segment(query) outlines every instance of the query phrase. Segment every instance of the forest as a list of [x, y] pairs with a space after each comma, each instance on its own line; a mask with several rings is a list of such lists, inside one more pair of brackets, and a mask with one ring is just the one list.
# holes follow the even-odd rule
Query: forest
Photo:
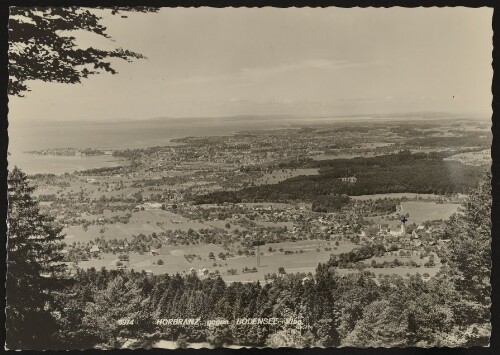
[[312, 203], [312, 211], [315, 212], [324, 212], [324, 213], [340, 211], [344, 206], [348, 205], [351, 199], [346, 195], [329, 195], [327, 196], [320, 196], [315, 198]]
[[[395, 193], [407, 192], [412, 193], [430, 193], [441, 194], [466, 193], [477, 184], [484, 172], [484, 168], [464, 165], [459, 162], [442, 160], [448, 154], [432, 153], [412, 153], [408, 151], [403, 151], [399, 153], [366, 158], [340, 159], [317, 161], [311, 162], [306, 160], [298, 163], [305, 168], [319, 168], [319, 175], [299, 176], [291, 178], [275, 184], [248, 187], [237, 191], [218, 191], [195, 197], [195, 203], [200, 204], [230, 202], [234, 203], [245, 202], [286, 202], [296, 200], [314, 201], [320, 196], [345, 194], [352, 196], [372, 194]], [[345, 177], [356, 177], [356, 182], [341, 181]]]
[[454, 147], [458, 148], [471, 146], [480, 147], [483, 149], [487, 149], [491, 147], [492, 139], [490, 135], [485, 136], [483, 132], [459, 132], [463, 136], [440, 137], [421, 137], [411, 138], [406, 141], [405, 144], [416, 147]]

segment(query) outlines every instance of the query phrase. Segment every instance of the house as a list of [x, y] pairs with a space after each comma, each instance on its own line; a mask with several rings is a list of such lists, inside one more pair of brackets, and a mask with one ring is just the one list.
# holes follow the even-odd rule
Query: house
[[389, 233], [389, 235], [394, 236], [400, 236], [402, 235], [401, 230], [390, 230]]
[[157, 250], [153, 249], [150, 250], [151, 255], [155, 256], [159, 255], [159, 252]]
[[155, 202], [146, 202], [148, 203], [144, 203], [143, 206], [145, 210], [160, 209], [161, 209], [162, 205], [161, 203]]
[[78, 272], [79, 268], [75, 263], [71, 262], [64, 262], [64, 263], [66, 266], [66, 271], [67, 271], [69, 275], [76, 275]]
[[303, 285], [305, 283], [308, 281], [313, 281], [313, 278], [311, 276], [307, 276], [301, 279]]
[[198, 270], [198, 275], [201, 276], [207, 275], [209, 274], [209, 270], [206, 268], [203, 267]]
[[352, 177], [345, 177], [341, 178], [342, 183], [343, 182], [350, 183], [355, 183], [357, 180], [358, 179], [354, 176], [350, 176]]

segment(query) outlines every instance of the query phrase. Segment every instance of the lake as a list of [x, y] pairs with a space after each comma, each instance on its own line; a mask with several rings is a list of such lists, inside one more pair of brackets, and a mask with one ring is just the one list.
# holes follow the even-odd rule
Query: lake
[[326, 118], [273, 117], [236, 116], [236, 117], [204, 118], [163, 118], [144, 120], [103, 122], [34, 122], [30, 124], [22, 124], [10, 119], [9, 126], [9, 164], [17, 165], [28, 173], [48, 173], [61, 174], [66, 172], [71, 173], [77, 170], [104, 167], [116, 166], [120, 163], [111, 157], [68, 157], [27, 155], [22, 152], [58, 148], [65, 148], [70, 147], [80, 149], [86, 148], [107, 149], [129, 149], [171, 145], [171, 140], [175, 138], [226, 135], [245, 130], [262, 130], [284, 128], [298, 128], [304, 125], [332, 123], [347, 120], [340, 117]]
[[109, 156], [90, 156], [86, 157], [74, 156], [54, 156], [27, 154], [20, 152], [16, 152], [8, 156], [9, 169], [16, 165], [27, 174], [48, 173], [57, 174], [72, 173], [76, 171], [105, 167], [114, 167], [126, 164], [125, 160]]
[[63, 148], [70, 147], [80, 149], [86, 148], [107, 149], [129, 149], [171, 145], [171, 139], [192, 136], [208, 136], [225, 135], [244, 130], [253, 130], [284, 127], [290, 125], [290, 121], [249, 119], [250, 118], [234, 119], [227, 118], [209, 119], [170, 119], [116, 122], [107, 123], [85, 122], [35, 123], [31, 125], [9, 124], [9, 165], [16, 165], [28, 173], [52, 173], [57, 174], [70, 173], [79, 170], [102, 167], [110, 167], [120, 165], [118, 160], [109, 156], [81, 157], [44, 156], [24, 154], [23, 152], [56, 148]]

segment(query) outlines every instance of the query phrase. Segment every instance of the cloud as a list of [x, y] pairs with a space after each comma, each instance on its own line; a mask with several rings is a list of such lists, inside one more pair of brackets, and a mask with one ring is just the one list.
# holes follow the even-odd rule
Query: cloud
[[347, 67], [353, 67], [358, 66], [362, 63], [351, 62], [344, 60], [316, 59], [307, 59], [299, 62], [269, 66], [251, 67], [241, 68], [240, 74], [256, 76], [268, 75], [304, 70], [316, 69], [325, 70], [345, 69]]

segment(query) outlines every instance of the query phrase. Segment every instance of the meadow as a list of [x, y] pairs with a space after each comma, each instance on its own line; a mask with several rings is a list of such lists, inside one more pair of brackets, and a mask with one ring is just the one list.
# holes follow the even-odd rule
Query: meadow
[[102, 236], [105, 239], [132, 239], [132, 235], [159, 233], [165, 230], [175, 230], [186, 231], [190, 229], [198, 230], [205, 228], [212, 228], [211, 224], [206, 224], [188, 219], [178, 214], [159, 209], [149, 210], [133, 212], [131, 217], [128, 223], [121, 223], [90, 225], [87, 230], [80, 226], [72, 226], [62, 229], [65, 235], [65, 239], [69, 242], [86, 242]]
[[[409, 214], [408, 221], [411, 225], [413, 223], [420, 225], [428, 221], [439, 220], [445, 220], [458, 211], [460, 204], [452, 203], [438, 203], [431, 201], [401, 201], [402, 211], [398, 210], [398, 213], [405, 214]], [[376, 224], [383, 224], [387, 223], [398, 228], [400, 224], [399, 219], [389, 218], [386, 216], [375, 216], [366, 218]]]
[[[183, 246], [168, 246], [160, 248], [157, 255], [146, 253], [141, 254], [133, 252], [129, 254], [129, 261], [124, 262], [127, 268], [139, 271], [144, 270], [153, 274], [187, 274], [193, 268], [202, 279], [210, 276], [200, 274], [199, 270], [205, 268], [211, 273], [218, 273], [227, 283], [242, 282], [266, 282], [265, 275], [274, 273], [278, 274], [279, 268], [283, 267], [286, 273], [314, 273], [318, 263], [324, 263], [329, 259], [331, 254], [338, 254], [350, 251], [357, 246], [348, 242], [340, 243], [337, 249], [333, 249], [333, 244], [320, 240], [307, 240], [307, 241], [272, 243], [267, 244], [261, 247], [260, 267], [257, 268], [257, 272], [241, 272], [244, 267], [251, 269], [257, 266], [257, 256], [240, 256], [230, 257], [224, 260], [218, 257], [219, 253], [227, 252], [219, 245], [210, 244]], [[389, 254], [368, 259], [363, 262], [366, 266], [364, 270], [372, 272], [377, 276], [394, 274], [404, 277], [408, 274], [414, 275], [427, 273], [432, 277], [437, 274], [441, 266], [439, 258], [435, 255], [435, 267], [424, 267], [423, 265], [429, 257], [420, 258], [419, 253], [414, 253], [411, 257], [407, 258]], [[93, 267], [98, 270], [102, 268], [117, 269], [118, 254], [100, 254], [100, 258], [78, 262], [78, 267], [85, 269]], [[384, 261], [392, 262], [395, 258], [403, 262], [413, 260], [421, 267], [409, 267], [403, 266], [383, 268], [375, 268], [369, 267], [372, 259], [380, 263]], [[358, 269], [337, 269], [337, 273], [344, 274], [355, 273]], [[226, 272], [231, 269], [236, 269], [237, 274], [231, 275]], [[287, 255], [279, 249], [295, 252]], [[208, 258], [210, 253], [215, 254], [215, 259]], [[332, 247], [332, 251], [325, 251], [324, 247]], [[193, 258], [185, 257], [189, 255], [197, 255]], [[159, 260], [163, 261], [162, 265], [157, 264]], [[273, 252], [269, 252], [269, 247], [273, 248]]]
[[450, 161], [454, 160], [462, 162], [463, 164], [470, 165], [479, 166], [489, 164], [491, 164], [491, 152], [490, 148], [485, 150], [468, 152], [456, 154], [444, 159], [445, 160], [450, 160]]
[[427, 194], [407, 193], [388, 193], [384, 194], [376, 194], [366, 195], [350, 196], [351, 199], [358, 200], [372, 200], [388, 198], [397, 199], [403, 198], [414, 199], [424, 199], [428, 200], [442, 198], [442, 196], [434, 194]]
[[[269, 243], [260, 248], [261, 253], [260, 266], [256, 273], [242, 273], [243, 268], [254, 268], [257, 264], [256, 256], [238, 256], [230, 257], [224, 260], [219, 258], [219, 253], [227, 253], [220, 245], [209, 244], [182, 246], [166, 246], [159, 249], [157, 255], [146, 253], [141, 254], [133, 252], [129, 254], [129, 261], [124, 263], [128, 269], [141, 270], [147, 270], [155, 274], [164, 274], [188, 273], [191, 268], [197, 270], [205, 268], [210, 272], [218, 271], [223, 279], [227, 282], [237, 282], [264, 281], [266, 274], [278, 273], [279, 267], [284, 267], [287, 273], [305, 272], [303, 273], [314, 272], [319, 263], [327, 262], [331, 254], [345, 253], [353, 249], [356, 245], [346, 242], [341, 244], [334, 250], [332, 242], [329, 246], [326, 241], [316, 240], [293, 242]], [[103, 267], [110, 269], [117, 269], [118, 254], [105, 253], [100, 255], [100, 259], [96, 258], [79, 262], [77, 266], [85, 269], [92, 267], [99, 269]], [[227, 270], [236, 269], [237, 275], [228, 275]], [[286, 255], [280, 249], [297, 253]], [[215, 255], [215, 260], [208, 258], [211, 252]], [[332, 251], [325, 251], [325, 247], [332, 247]], [[163, 265], [158, 265], [158, 260], [163, 260]], [[197, 255], [193, 258], [185, 258], [189, 255]], [[270, 246], [274, 251], [269, 251]]]
[[401, 203], [402, 209], [403, 209], [402, 213], [404, 214], [409, 213], [409, 219], [417, 224], [421, 224], [427, 221], [436, 220], [445, 220], [449, 218], [453, 213], [457, 212], [460, 205], [453, 203], [443, 203], [414, 201], [406, 201]]
[[307, 176], [320, 174], [319, 173], [318, 169], [311, 169], [306, 168], [302, 169], [290, 169], [276, 170], [271, 173], [265, 173], [259, 178], [254, 181], [254, 185], [276, 184], [287, 179], [299, 176]]

